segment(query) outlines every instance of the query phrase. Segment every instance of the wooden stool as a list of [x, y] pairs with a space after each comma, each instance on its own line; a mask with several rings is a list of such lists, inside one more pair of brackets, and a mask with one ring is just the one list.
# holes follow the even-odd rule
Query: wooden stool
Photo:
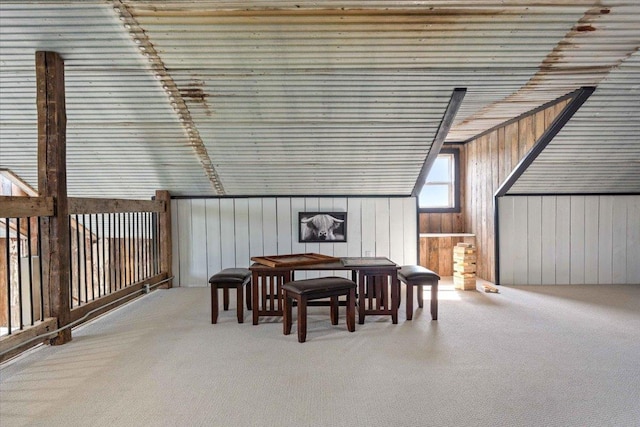
[[419, 308], [423, 308], [423, 286], [431, 286], [431, 315], [433, 320], [437, 320], [438, 314], [438, 282], [440, 278], [436, 273], [424, 267], [415, 265], [407, 265], [401, 267], [398, 272], [398, 279], [406, 284], [406, 320], [412, 320], [413, 310], [413, 285], [418, 287], [417, 297]]
[[[211, 324], [216, 324], [218, 316], [218, 289], [223, 289], [223, 308], [226, 312], [229, 308], [229, 288], [237, 288], [237, 315], [238, 323], [243, 323], [244, 318], [243, 309], [243, 301], [244, 287], [251, 282], [251, 273], [248, 269], [242, 268], [226, 268], [215, 274], [208, 280], [211, 285], [211, 311], [212, 315], [211, 320]], [[251, 286], [247, 286], [246, 301], [247, 309], [251, 311]]]
[[345, 294], [347, 298], [347, 310], [346, 317], [347, 327], [350, 332], [355, 331], [355, 292], [356, 286], [355, 282], [344, 278], [336, 277], [321, 278], [293, 281], [287, 283], [282, 286], [283, 297], [284, 301], [283, 310], [283, 331], [285, 335], [290, 335], [292, 324], [292, 307], [293, 299], [297, 300], [298, 312], [298, 341], [301, 343], [305, 342], [307, 329], [307, 301], [312, 300], [330, 297], [330, 310], [331, 323], [334, 325], [338, 324], [338, 297]]

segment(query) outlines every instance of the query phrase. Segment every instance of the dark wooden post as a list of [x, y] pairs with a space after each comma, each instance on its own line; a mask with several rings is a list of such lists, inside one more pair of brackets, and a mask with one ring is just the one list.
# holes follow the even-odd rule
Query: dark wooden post
[[[37, 51], [36, 57], [37, 104], [38, 122], [38, 191], [40, 196], [52, 196], [56, 202], [54, 215], [50, 217], [43, 217], [42, 226], [43, 270], [43, 280], [45, 296], [45, 315], [57, 318], [58, 327], [66, 326], [70, 323], [69, 280], [70, 275], [69, 254], [69, 231], [66, 168], [66, 119], [64, 73], [64, 62], [57, 52]], [[50, 344], [63, 344], [71, 340], [71, 330], [68, 328], [58, 333], [56, 337], [50, 340]]]
[[[160, 250], [160, 271], [167, 274], [168, 279], [172, 276], [172, 247], [171, 214], [171, 203], [170, 192], [163, 190], [157, 190], [155, 198], [159, 201], [164, 201], [165, 205], [165, 211], [159, 214], [159, 222], [160, 234], [159, 238]], [[166, 287], [171, 289], [173, 281], [169, 280]]]

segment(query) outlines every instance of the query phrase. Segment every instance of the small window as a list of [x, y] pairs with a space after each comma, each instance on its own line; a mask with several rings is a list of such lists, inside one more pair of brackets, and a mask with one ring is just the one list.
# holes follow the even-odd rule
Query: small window
[[460, 212], [459, 175], [459, 151], [454, 149], [443, 149], [437, 157], [430, 170], [424, 185], [419, 195], [419, 206], [421, 212]]

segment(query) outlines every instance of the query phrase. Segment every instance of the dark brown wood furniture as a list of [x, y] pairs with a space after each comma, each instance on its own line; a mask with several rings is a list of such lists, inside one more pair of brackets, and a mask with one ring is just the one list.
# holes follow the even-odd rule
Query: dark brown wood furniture
[[290, 335], [292, 326], [292, 307], [294, 298], [297, 303], [297, 326], [298, 340], [301, 344], [306, 341], [307, 327], [307, 301], [325, 298], [330, 298], [330, 317], [332, 325], [338, 325], [338, 297], [346, 295], [346, 320], [348, 332], [355, 332], [355, 295], [356, 283], [348, 279], [337, 277], [323, 277], [323, 278], [300, 280], [288, 282], [282, 286], [283, 298], [283, 335]]
[[399, 266], [387, 258], [381, 257], [352, 257], [341, 258], [337, 261], [298, 265], [270, 266], [258, 263], [253, 263], [249, 269], [252, 273], [253, 324], [257, 325], [260, 317], [283, 316], [281, 287], [286, 283], [293, 281], [295, 271], [351, 271], [351, 280], [358, 284], [358, 320], [361, 325], [367, 315], [390, 315], [394, 324], [398, 321], [397, 313], [400, 299], [399, 284], [397, 273]]
[[248, 311], [252, 309], [252, 289], [250, 285], [251, 279], [251, 272], [245, 268], [226, 268], [215, 274], [208, 280], [211, 285], [211, 323], [216, 325], [219, 311], [218, 289], [223, 289], [223, 308], [226, 312], [229, 308], [229, 288], [235, 288], [237, 291], [237, 318], [239, 324], [244, 322], [243, 303], [244, 287], [248, 285], [246, 295], [246, 303]]
[[431, 286], [431, 312], [432, 320], [437, 320], [438, 316], [438, 284], [441, 277], [434, 272], [422, 266], [412, 265], [404, 265], [398, 271], [398, 279], [406, 284], [406, 316], [407, 320], [412, 320], [413, 310], [413, 287], [416, 286], [418, 288], [417, 297], [419, 308], [423, 308], [423, 286]]

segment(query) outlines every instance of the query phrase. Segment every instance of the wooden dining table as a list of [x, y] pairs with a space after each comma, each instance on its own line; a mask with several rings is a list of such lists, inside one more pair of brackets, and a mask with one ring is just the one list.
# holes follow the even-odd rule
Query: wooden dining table
[[332, 258], [321, 262], [296, 264], [295, 262], [289, 263], [281, 263], [275, 262], [265, 265], [260, 257], [253, 257], [262, 261], [253, 263], [249, 268], [252, 273], [252, 306], [253, 324], [258, 325], [260, 317], [283, 316], [282, 284], [295, 280], [295, 273], [299, 271], [350, 271], [352, 280], [358, 285], [358, 295], [357, 299], [359, 324], [363, 324], [367, 315], [390, 315], [393, 324], [397, 324], [398, 318], [398, 308], [400, 301], [400, 287], [397, 275], [398, 265], [386, 257], [348, 257]]

